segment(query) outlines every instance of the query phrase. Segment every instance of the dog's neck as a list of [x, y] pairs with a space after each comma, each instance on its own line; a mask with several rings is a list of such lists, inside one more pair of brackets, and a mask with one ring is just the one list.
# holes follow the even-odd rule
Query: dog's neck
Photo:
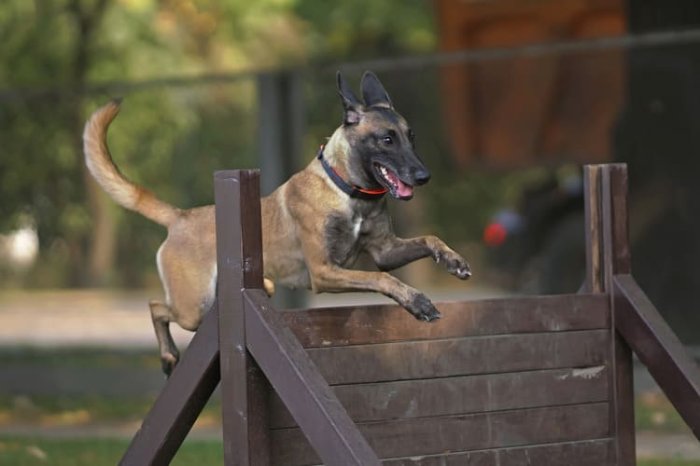
[[347, 182], [358, 187], [367, 189], [380, 188], [373, 179], [370, 179], [355, 156], [353, 159], [353, 150], [344, 133], [342, 125], [331, 135], [323, 149], [325, 161]]
[[343, 133], [343, 128], [339, 127], [328, 140], [323, 149], [325, 158], [329, 165], [333, 167], [341, 177], [354, 183], [357, 180], [352, 179], [353, 175], [348, 164], [351, 147]]

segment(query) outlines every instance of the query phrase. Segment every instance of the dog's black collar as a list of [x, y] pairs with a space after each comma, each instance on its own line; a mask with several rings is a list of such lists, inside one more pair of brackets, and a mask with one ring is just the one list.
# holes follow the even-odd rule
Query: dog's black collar
[[353, 198], [368, 200], [378, 199], [384, 196], [389, 190], [385, 188], [377, 189], [368, 189], [349, 184], [338, 174], [334, 168], [330, 166], [323, 156], [324, 146], [321, 146], [318, 153], [317, 158], [321, 163], [326, 173], [336, 186], [349, 196]]

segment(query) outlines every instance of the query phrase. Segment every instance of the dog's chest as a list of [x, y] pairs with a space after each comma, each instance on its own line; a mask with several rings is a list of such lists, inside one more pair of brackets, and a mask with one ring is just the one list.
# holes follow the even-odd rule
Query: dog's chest
[[362, 249], [363, 240], [371, 228], [371, 220], [360, 213], [354, 212], [350, 214], [331, 214], [326, 221], [325, 234], [326, 248], [329, 254], [329, 258], [335, 265], [344, 266], [352, 265], [357, 258]]

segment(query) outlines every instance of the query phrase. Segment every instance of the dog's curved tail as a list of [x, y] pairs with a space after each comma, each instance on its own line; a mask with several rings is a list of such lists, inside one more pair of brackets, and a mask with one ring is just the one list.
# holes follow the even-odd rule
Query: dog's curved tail
[[149, 219], [166, 227], [173, 223], [180, 213], [179, 209], [159, 199], [152, 193], [146, 189], [133, 183], [122, 174], [113, 162], [106, 140], [107, 129], [120, 110], [120, 100], [112, 100], [107, 104], [95, 111], [86, 123], [83, 135], [83, 145], [86, 165], [90, 172], [98, 183], [117, 203], [126, 208], [137, 212]]

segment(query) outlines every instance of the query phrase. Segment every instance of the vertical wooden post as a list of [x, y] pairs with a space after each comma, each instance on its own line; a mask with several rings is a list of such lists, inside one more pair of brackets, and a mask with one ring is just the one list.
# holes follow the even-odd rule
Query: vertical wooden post
[[262, 249], [259, 172], [251, 170], [217, 171], [215, 178], [218, 283], [217, 288], [217, 298], [219, 310], [219, 333], [224, 461], [226, 465], [255, 466], [269, 464], [269, 445], [266, 402], [269, 387], [265, 379], [246, 348], [243, 290], [248, 289], [259, 289], [263, 288], [262, 269]]
[[609, 372], [610, 392], [610, 431], [616, 440], [615, 446], [616, 464], [627, 466], [636, 464], [635, 444], [632, 366], [632, 353], [627, 343], [616, 330], [616, 311], [620, 306], [615, 303], [613, 278], [617, 274], [630, 272], [630, 256], [628, 240], [627, 199], [627, 172], [625, 164], [608, 164], [606, 165], [589, 165], [584, 168], [584, 184], [586, 227], [586, 242], [587, 266], [585, 288], [588, 292], [609, 294], [611, 313], [611, 368]]
[[630, 272], [630, 256], [628, 240], [627, 195], [628, 188], [627, 169], [625, 164], [607, 164], [600, 167], [600, 190], [602, 233], [602, 281], [605, 292], [610, 295], [611, 303], [612, 360], [611, 411], [612, 430], [616, 439], [616, 448], [617, 464], [623, 466], [632, 466], [636, 464], [634, 413], [634, 404], [632, 352], [628, 344], [616, 329], [617, 310], [620, 306], [615, 300], [613, 279], [615, 275]]
[[602, 293], [603, 289], [601, 263], [602, 257], [602, 223], [601, 214], [600, 181], [601, 165], [586, 165], [584, 168], [584, 201], [585, 221], [586, 271], [584, 287], [584, 291], [591, 293]]

